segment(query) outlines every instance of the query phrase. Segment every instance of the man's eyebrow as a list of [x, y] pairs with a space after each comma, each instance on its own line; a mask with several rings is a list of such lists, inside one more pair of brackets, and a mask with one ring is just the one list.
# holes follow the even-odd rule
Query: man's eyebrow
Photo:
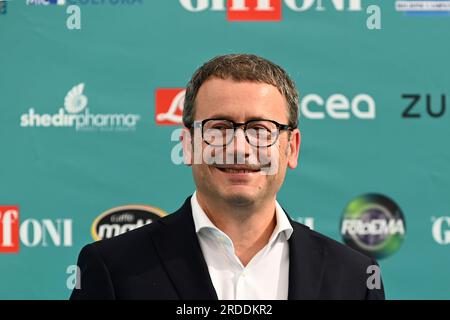
[[[204, 119], [226, 120], [235, 121], [233, 118], [228, 115], [220, 114], [216, 114]], [[269, 119], [269, 118], [262, 116], [253, 116], [246, 118], [245, 122], [246, 121], [257, 120]]]

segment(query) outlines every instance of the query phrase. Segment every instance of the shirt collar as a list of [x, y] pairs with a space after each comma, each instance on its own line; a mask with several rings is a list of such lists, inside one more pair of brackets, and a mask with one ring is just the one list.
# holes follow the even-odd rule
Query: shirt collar
[[[192, 212], [195, 228], [196, 233], [199, 234], [203, 229], [212, 231], [215, 233], [225, 234], [221, 230], [216, 227], [209, 218], [199, 204], [196, 195], [196, 190], [191, 197], [191, 204]], [[286, 214], [278, 202], [276, 201], [275, 205], [276, 207], [276, 217], [277, 223], [268, 243], [272, 243], [277, 238], [280, 233], [284, 234], [286, 241], [290, 238], [293, 232], [292, 226]]]

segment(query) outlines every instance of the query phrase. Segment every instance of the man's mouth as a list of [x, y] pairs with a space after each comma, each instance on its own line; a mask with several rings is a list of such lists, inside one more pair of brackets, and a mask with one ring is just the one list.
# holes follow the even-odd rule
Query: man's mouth
[[239, 174], [245, 174], [259, 172], [261, 168], [257, 167], [239, 166], [216, 166], [214, 167], [218, 169], [221, 171], [226, 173]]

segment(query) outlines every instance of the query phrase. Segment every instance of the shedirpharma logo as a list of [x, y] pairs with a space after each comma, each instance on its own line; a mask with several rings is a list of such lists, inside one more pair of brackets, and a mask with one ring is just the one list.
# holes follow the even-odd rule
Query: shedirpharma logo
[[384, 258], [396, 252], [400, 247], [404, 239], [406, 230], [405, 220], [402, 212], [398, 205], [391, 199], [383, 195], [377, 194], [366, 194], [358, 197], [350, 202], [345, 209], [343, 215], [341, 222], [341, 234], [345, 243], [349, 246], [365, 254], [378, 259]]
[[301, 1], [295, 0], [209, 0], [179, 0], [182, 7], [186, 10], [191, 12], [214, 11], [226, 11], [228, 21], [280, 21], [282, 18], [282, 3], [284, 2], [287, 8], [294, 12], [304, 12], [309, 10], [322, 11], [332, 8], [337, 11], [361, 12], [363, 10], [362, 5], [362, 0], [305, 0]]
[[83, 92], [85, 87], [84, 83], [80, 83], [72, 88], [67, 94], [64, 101], [64, 106], [59, 109], [58, 113], [54, 114], [37, 114], [34, 108], [30, 108], [27, 113], [21, 115], [20, 127], [70, 127], [74, 128], [78, 131], [93, 131], [97, 130], [106, 131], [124, 131], [135, 130], [137, 123], [140, 119], [140, 115], [134, 114], [92, 114], [87, 107], [88, 101], [87, 97]]
[[132, 230], [150, 223], [166, 215], [166, 212], [158, 208], [146, 205], [127, 205], [125, 206], [115, 207], [99, 215], [94, 221], [91, 228], [92, 238], [96, 240], [108, 239]]

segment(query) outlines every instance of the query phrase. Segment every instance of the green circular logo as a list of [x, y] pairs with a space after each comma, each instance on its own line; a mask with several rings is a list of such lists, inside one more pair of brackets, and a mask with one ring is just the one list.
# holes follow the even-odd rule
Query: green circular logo
[[406, 232], [406, 226], [404, 217], [402, 212], [398, 205], [391, 199], [381, 194], [365, 194], [356, 198], [349, 203], [344, 210], [340, 225], [341, 234], [345, 243], [352, 248], [377, 259], [381, 259], [391, 255], [398, 250], [403, 242]]

